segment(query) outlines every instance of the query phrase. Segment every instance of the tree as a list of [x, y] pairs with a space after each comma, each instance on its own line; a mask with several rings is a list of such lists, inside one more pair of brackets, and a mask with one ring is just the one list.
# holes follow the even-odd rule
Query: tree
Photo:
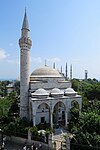
[[[17, 102], [18, 99], [16, 95], [16, 92], [13, 92], [11, 93], [7, 96], [5, 98], [1, 98], [0, 101], [0, 118], [9, 117], [7, 116], [13, 112], [11, 111], [10, 111], [12, 107], [13, 104]], [[17, 111], [16, 109], [15, 112]]]
[[72, 88], [76, 91], [78, 91], [78, 89], [80, 82], [78, 79], [73, 79], [72, 82]]
[[18, 95], [20, 95], [20, 81], [16, 81], [14, 85], [14, 88]]
[[6, 80], [4, 81], [0, 81], [0, 95], [3, 97], [7, 96], [7, 85], [11, 83], [10, 81]]
[[73, 142], [77, 144], [86, 145], [91, 146], [100, 147], [100, 115], [97, 114], [93, 112], [89, 112], [91, 113], [82, 113], [82, 114], [79, 119], [78, 123], [74, 124], [71, 130], [71, 131], [75, 136], [75, 140]]

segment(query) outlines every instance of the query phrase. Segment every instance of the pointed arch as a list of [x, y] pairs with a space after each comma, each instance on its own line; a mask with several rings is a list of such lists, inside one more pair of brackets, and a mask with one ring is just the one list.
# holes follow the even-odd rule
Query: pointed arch
[[79, 109], [79, 105], [78, 101], [74, 100], [72, 100], [71, 103], [71, 108], [74, 108], [72, 107]]
[[61, 101], [58, 101], [58, 103], [57, 101], [53, 107], [53, 122], [54, 124], [65, 125], [65, 118], [66, 108], [65, 104]]
[[37, 118], [36, 116], [36, 124], [41, 124], [42, 122], [42, 124], [46, 123], [50, 123], [50, 107], [47, 103], [43, 102], [37, 105], [36, 114]]
[[80, 106], [78, 102], [79, 101], [73, 100], [72, 99], [71, 104], [70, 115], [70, 119], [74, 120], [78, 121], [77, 120], [79, 117]]

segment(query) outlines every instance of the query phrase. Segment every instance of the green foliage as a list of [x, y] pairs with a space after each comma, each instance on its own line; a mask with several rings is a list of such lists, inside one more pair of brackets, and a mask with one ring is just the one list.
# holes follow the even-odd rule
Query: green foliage
[[1, 97], [5, 97], [7, 94], [7, 90], [6, 86], [11, 83], [9, 82], [11, 81], [0, 81], [0, 93]]
[[16, 81], [14, 84], [14, 88], [18, 95], [20, 95], [20, 81]]
[[[93, 145], [95, 147], [100, 147], [100, 82], [99, 82], [95, 79], [82, 80], [80, 81], [75, 79], [73, 80], [72, 81], [72, 85], [74, 89], [82, 95], [82, 113], [80, 117], [79, 117], [77, 121], [75, 119], [76, 114], [77, 110], [75, 109], [71, 110], [71, 114], [74, 116], [69, 123], [69, 127], [70, 131], [74, 134], [74, 138], [70, 142], [76, 144], [77, 148], [75, 149], [75, 145], [74, 148], [75, 150], [77, 149], [85, 150], [86, 148], [91, 149], [93, 149]], [[78, 146], [79, 144], [81, 147], [80, 149]], [[82, 148], [82, 145], [86, 145], [84, 146]], [[85, 146], [89, 146], [89, 148], [87, 147]]]
[[[0, 99], [0, 118], [2, 118], [7, 117], [9, 113], [12, 113], [10, 112], [9, 111], [14, 103], [16, 103], [18, 99], [15, 92], [13, 92], [9, 94], [9, 95], [5, 97]], [[15, 111], [16, 111], [16, 110], [15, 109]]]
[[52, 133], [53, 133], [53, 129], [51, 128], [46, 128], [46, 134], [48, 135]]
[[100, 82], [99, 82], [95, 79], [91, 80], [91, 79], [86, 80], [82, 80], [80, 81], [77, 79], [73, 79], [72, 82], [72, 87], [73, 87], [75, 91], [79, 92], [80, 94], [84, 94], [85, 98], [86, 96], [88, 100], [100, 99]]
[[71, 131], [74, 135], [75, 133], [75, 140], [77, 141], [73, 141], [76, 143], [85, 145], [98, 146], [99, 148], [100, 144], [100, 140], [99, 142], [100, 136], [100, 115], [97, 114], [93, 112], [89, 112], [91, 113], [82, 113], [79, 119], [78, 123], [74, 124], [74, 122], [72, 127], [71, 125]]
[[73, 87], [75, 91], [78, 91], [79, 86], [80, 82], [78, 79], [73, 79], [72, 82], [72, 89]]
[[38, 128], [35, 126], [30, 128], [31, 132], [35, 135], [38, 135]]
[[25, 118], [21, 120], [19, 119], [21, 118], [11, 118], [9, 121], [4, 124], [3, 129], [4, 133], [9, 134], [7, 135], [11, 134], [16, 135], [16, 133], [21, 133], [24, 134], [22, 133], [27, 134], [29, 128], [27, 127], [29, 127], [29, 123], [28, 122]]

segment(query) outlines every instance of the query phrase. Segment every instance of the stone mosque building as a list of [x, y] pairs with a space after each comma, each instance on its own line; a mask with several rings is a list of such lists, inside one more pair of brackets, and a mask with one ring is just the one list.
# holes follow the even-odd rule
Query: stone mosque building
[[26, 117], [28, 119], [33, 122], [33, 126], [40, 124], [46, 123], [50, 123], [50, 124], [52, 128], [54, 124], [58, 124], [62, 123], [67, 127], [68, 122], [70, 115], [70, 110], [72, 107], [72, 102], [75, 101], [78, 103], [79, 107], [79, 113], [81, 113], [82, 101], [82, 97], [75, 92], [71, 87], [71, 81], [65, 79], [64, 75], [55, 69], [53, 67], [53, 69], [47, 66], [41, 67], [35, 70], [30, 74], [30, 50], [32, 43], [32, 42], [29, 35], [30, 32], [26, 12], [25, 13], [23, 23], [21, 31], [21, 38], [19, 39], [20, 53], [20, 118]]

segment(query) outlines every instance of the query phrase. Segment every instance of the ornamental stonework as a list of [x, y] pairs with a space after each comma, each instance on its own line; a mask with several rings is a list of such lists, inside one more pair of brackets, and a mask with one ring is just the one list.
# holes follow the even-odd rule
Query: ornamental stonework
[[28, 38], [27, 37], [23, 37], [19, 39], [19, 45], [24, 44], [26, 44], [30, 46], [32, 45], [32, 41]]

